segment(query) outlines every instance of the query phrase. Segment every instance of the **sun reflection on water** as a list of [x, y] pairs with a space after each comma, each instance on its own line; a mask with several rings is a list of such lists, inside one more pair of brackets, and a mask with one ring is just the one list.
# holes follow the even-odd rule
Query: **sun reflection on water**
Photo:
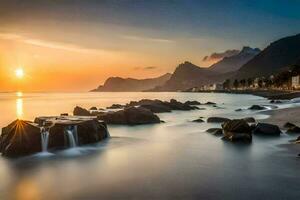
[[16, 100], [16, 115], [18, 119], [21, 119], [23, 115], [23, 101], [22, 96], [23, 96], [22, 92], [17, 92], [16, 94], [18, 98]]

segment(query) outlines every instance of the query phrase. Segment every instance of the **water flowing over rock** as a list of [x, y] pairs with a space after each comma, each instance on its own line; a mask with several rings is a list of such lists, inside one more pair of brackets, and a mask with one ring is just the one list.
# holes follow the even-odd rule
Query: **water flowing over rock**
[[17, 120], [2, 129], [2, 133], [0, 137], [0, 150], [3, 156], [14, 157], [27, 155], [43, 151], [67, 148], [98, 142], [110, 136], [106, 126], [106, 125], [103, 121], [99, 121], [96, 117], [85, 117], [63, 116], [59, 116], [57, 117], [39, 117], [34, 120], [39, 123], [37, 123], [21, 120]]
[[239, 141], [246, 142], [250, 142], [252, 141], [251, 128], [245, 120], [241, 119], [235, 119], [226, 122], [222, 125], [224, 136], [224, 138], [230, 141], [234, 142]]
[[148, 124], [159, 123], [161, 122], [159, 118], [159, 117], [149, 110], [141, 107], [128, 107], [123, 110], [118, 111], [114, 112], [109, 112], [98, 116], [98, 119], [102, 120], [108, 124], [116, 124], [135, 125]]
[[253, 130], [253, 134], [263, 135], [266, 136], [279, 136], [281, 132], [281, 131], [278, 126], [266, 123], [259, 123], [255, 126], [257, 127]]

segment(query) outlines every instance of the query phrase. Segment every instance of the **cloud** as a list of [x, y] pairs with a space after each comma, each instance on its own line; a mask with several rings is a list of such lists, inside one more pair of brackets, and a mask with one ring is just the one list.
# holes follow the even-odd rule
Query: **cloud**
[[206, 62], [206, 61], [210, 62], [213, 61], [217, 61], [223, 59], [225, 57], [229, 57], [237, 54], [241, 51], [240, 50], [236, 50], [234, 49], [232, 50], [227, 50], [223, 52], [215, 52], [208, 56], [205, 56], [202, 60]]
[[71, 43], [67, 43], [51, 41], [43, 40], [34, 38], [26, 37], [25, 36], [13, 33], [0, 33], [0, 39], [9, 40], [13, 40], [15, 41], [40, 47], [43, 47], [53, 49], [69, 51], [85, 53], [102, 53], [105, 51], [100, 49], [95, 49], [87, 48], [77, 45]]
[[147, 67], [136, 67], [133, 69], [138, 70], [153, 70], [158, 68], [154, 66], [149, 66]]
[[164, 43], [173, 43], [176, 41], [167, 39], [162, 38], [158, 38], [144, 37], [137, 36], [131, 35], [122, 35], [121, 37], [128, 40], [143, 41], [153, 42]]

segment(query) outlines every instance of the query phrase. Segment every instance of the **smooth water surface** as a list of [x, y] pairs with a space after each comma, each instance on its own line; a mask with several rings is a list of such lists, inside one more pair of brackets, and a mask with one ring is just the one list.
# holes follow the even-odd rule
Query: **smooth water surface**
[[[264, 138], [254, 137], [252, 144], [242, 145], [225, 142], [219, 138], [204, 132], [211, 127], [220, 127], [220, 124], [194, 123], [190, 121], [199, 117], [219, 116], [233, 118], [253, 116], [258, 119], [269, 117], [247, 109], [240, 112], [233, 111], [238, 108], [246, 108], [254, 104], [269, 105], [266, 99], [250, 95], [219, 94], [207, 93], [40, 93], [25, 94], [18, 93], [0, 93], [0, 122], [1, 128], [17, 118], [32, 120], [35, 116], [48, 115], [58, 115], [62, 113], [72, 113], [73, 108], [77, 105], [88, 108], [92, 106], [104, 108], [114, 103], [126, 103], [132, 100], [138, 100], [145, 98], [167, 100], [174, 98], [180, 101], [195, 100], [202, 102], [212, 101], [217, 103], [219, 107], [207, 106], [199, 106], [207, 110], [183, 111], [175, 111], [158, 115], [167, 123], [137, 126], [108, 126], [111, 138], [97, 144], [81, 147], [77, 147], [52, 154], [46, 152], [18, 159], [7, 159], [0, 156], [0, 199], [152, 199], [300, 199], [299, 187], [300, 177], [299, 169], [300, 161], [297, 157], [280, 146], [295, 138], [284, 134], [280, 137], [270, 138]], [[286, 107], [291, 106], [287, 103], [277, 106]]]

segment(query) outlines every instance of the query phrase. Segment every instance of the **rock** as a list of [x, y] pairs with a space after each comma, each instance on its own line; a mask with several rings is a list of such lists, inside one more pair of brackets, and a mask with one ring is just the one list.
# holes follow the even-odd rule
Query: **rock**
[[295, 143], [300, 143], [300, 136], [296, 138], [298, 139], [295, 140]]
[[171, 99], [169, 103], [167, 103], [173, 111], [174, 110], [194, 110], [199, 108], [195, 106], [191, 106], [180, 102], [174, 99]]
[[300, 133], [300, 127], [296, 126], [295, 126], [288, 128], [289, 129], [285, 132], [288, 133]]
[[230, 119], [222, 117], [209, 117], [207, 120], [208, 123], [221, 123], [225, 122], [230, 121]]
[[118, 104], [114, 104], [106, 108], [109, 109], [121, 109], [125, 107], [124, 105]]
[[140, 107], [148, 109], [154, 113], [160, 113], [171, 112], [171, 109], [169, 107], [162, 104], [142, 104], [144, 105], [140, 105]]
[[286, 128], [291, 128], [297, 126], [295, 124], [288, 122], [286, 123], [285, 123], [283, 127]]
[[73, 111], [73, 115], [76, 116], [91, 116], [90, 110], [89, 112], [87, 109], [82, 108], [78, 106], [76, 106]]
[[14, 157], [22, 156], [39, 152], [41, 151], [41, 136], [40, 129], [37, 124], [32, 123], [32, 122], [21, 120], [16, 120], [10, 124], [2, 129], [2, 133], [0, 137], [0, 152], [1, 150], [3, 156]]
[[198, 110], [206, 110], [206, 108], [198, 108]]
[[141, 107], [135, 108], [137, 107], [129, 107], [119, 111], [113, 112], [109, 112], [102, 115], [99, 115], [98, 118], [102, 120], [108, 124], [119, 124], [134, 125], [147, 124], [160, 123], [160, 121], [159, 117], [149, 110]]
[[265, 110], [266, 108], [262, 106], [258, 105], [253, 105], [247, 109], [254, 110]]
[[223, 134], [223, 132], [222, 128], [211, 128], [207, 130], [206, 131], [206, 132], [211, 133], [216, 136], [222, 136]]
[[225, 122], [222, 126], [223, 130], [224, 138], [230, 141], [235, 142], [239, 141], [246, 142], [250, 142], [252, 141], [251, 128], [245, 120], [241, 119], [235, 119]]
[[196, 119], [191, 122], [196, 122], [201, 123], [205, 121], [200, 118], [198, 119]]
[[216, 105], [216, 103], [208, 101], [209, 102], [204, 103], [207, 105]]
[[247, 117], [242, 119], [244, 120], [248, 123], [255, 123], [256, 122], [255, 118], [251, 117]]
[[270, 103], [272, 103], [275, 104], [273, 103], [279, 104], [283, 102], [279, 100], [271, 100]]
[[193, 105], [191, 106], [196, 105], [201, 105], [201, 103], [197, 101], [187, 101], [183, 104], [189, 105]]
[[68, 116], [68, 113], [61, 113], [60, 116]]
[[253, 130], [253, 134], [263, 135], [268, 136], [279, 136], [281, 132], [281, 131], [278, 126], [266, 123], [259, 123], [255, 126], [257, 127]]
[[94, 111], [99, 110], [97, 108], [93, 106], [93, 107], [90, 108], [90, 110]]
[[237, 112], [239, 112], [243, 110], [240, 108], [235, 110]]

